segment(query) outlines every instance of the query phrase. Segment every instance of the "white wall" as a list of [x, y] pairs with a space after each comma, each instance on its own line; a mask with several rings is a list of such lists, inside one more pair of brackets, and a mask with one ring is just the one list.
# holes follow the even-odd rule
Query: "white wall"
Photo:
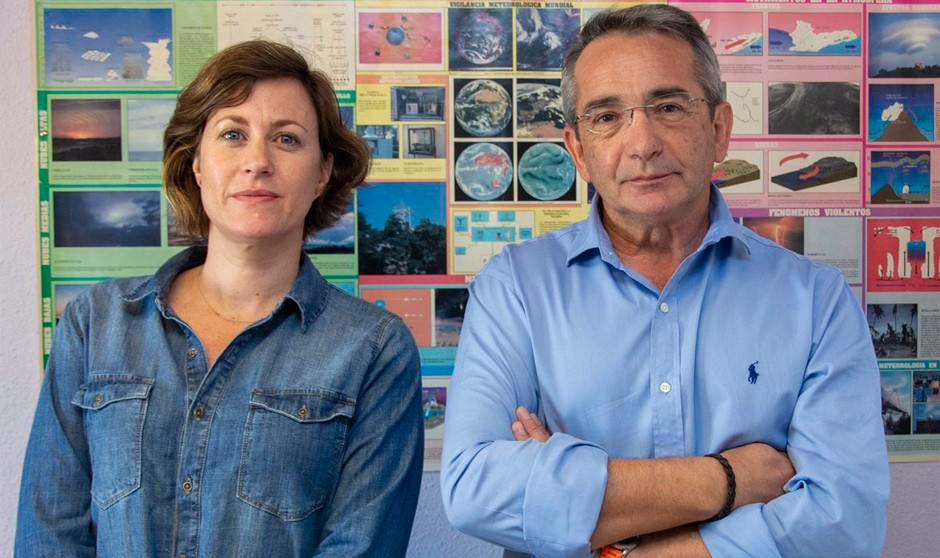
[[[10, 556], [12, 552], [20, 471], [25, 444], [38, 392], [40, 371], [38, 298], [36, 149], [35, 144], [35, 73], [33, 3], [28, 0], [5, 0], [0, 18], [0, 127], [0, 163], [4, 180], [0, 185], [0, 317], [0, 449], [0, 503], [0, 556]], [[934, 511], [940, 501], [940, 463], [892, 465], [892, 497], [890, 505], [889, 533], [884, 556], [888, 558], [923, 558], [940, 555], [940, 528]], [[446, 524], [440, 499], [437, 473], [425, 473], [409, 558], [432, 558], [444, 556], [487, 558], [500, 555], [496, 548], [458, 534]]]
[[37, 242], [38, 234], [36, 168], [36, 99], [34, 83], [33, 27], [32, 2], [25, 0], [6, 0], [0, 13], [0, 142], [0, 167], [4, 179], [0, 183], [0, 338], [0, 469], [0, 503], [0, 556], [11, 556], [22, 459], [39, 387], [40, 356], [39, 339]]

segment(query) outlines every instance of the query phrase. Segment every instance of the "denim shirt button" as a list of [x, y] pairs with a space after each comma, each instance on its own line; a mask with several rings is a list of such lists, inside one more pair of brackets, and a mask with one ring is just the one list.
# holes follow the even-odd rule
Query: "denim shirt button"
[[94, 399], [94, 403], [95, 405], [99, 405], [103, 400], [103, 394], [99, 393], [95, 395]]
[[187, 352], [187, 356], [190, 358], [194, 358], [196, 356], [197, 352], [198, 351], [194, 348], [190, 348]]
[[186, 478], [182, 484], [182, 488], [184, 492], [188, 494], [192, 491], [193, 486], [192, 481], [190, 478]]
[[198, 420], [204, 417], [204, 408], [202, 407], [198, 407], [194, 409], [193, 413], [194, 417]]
[[308, 410], [306, 405], [302, 405], [297, 412], [297, 413], [299, 417], [304, 418], [307, 416]]

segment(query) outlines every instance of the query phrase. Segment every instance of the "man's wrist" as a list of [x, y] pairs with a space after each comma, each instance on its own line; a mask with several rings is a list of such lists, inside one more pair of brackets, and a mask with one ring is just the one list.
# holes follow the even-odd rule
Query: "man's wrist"
[[726, 477], [727, 485], [727, 495], [724, 505], [720, 511], [707, 521], [715, 521], [723, 518], [730, 514], [734, 507], [736, 496], [736, 480], [734, 472], [729, 462], [720, 453], [712, 453], [705, 456], [717, 460], [721, 465]]

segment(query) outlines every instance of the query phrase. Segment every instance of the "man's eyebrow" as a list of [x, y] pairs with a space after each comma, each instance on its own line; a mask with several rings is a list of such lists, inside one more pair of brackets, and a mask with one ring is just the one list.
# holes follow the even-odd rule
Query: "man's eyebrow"
[[592, 109], [601, 106], [612, 104], [622, 104], [623, 100], [617, 96], [608, 96], [596, 99], [595, 99], [587, 103], [584, 108], [584, 112], [588, 112]]
[[649, 95], [648, 99], [650, 99], [662, 96], [679, 94], [692, 95], [689, 91], [681, 87], [675, 86], [671, 86], [654, 89]]
[[[650, 91], [644, 103], [651, 99], [662, 96], [680, 94], [691, 95], [690, 91], [678, 86], [667, 86], [658, 88]], [[622, 98], [618, 96], [605, 96], [588, 102], [585, 106], [584, 111], [587, 112], [597, 107], [613, 104], [626, 104]]]

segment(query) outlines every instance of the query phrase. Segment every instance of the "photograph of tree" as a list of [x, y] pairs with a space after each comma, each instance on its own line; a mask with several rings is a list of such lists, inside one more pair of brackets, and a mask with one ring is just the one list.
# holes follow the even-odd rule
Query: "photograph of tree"
[[364, 275], [415, 275], [446, 274], [445, 183], [401, 183], [375, 183], [358, 190], [359, 271]]

